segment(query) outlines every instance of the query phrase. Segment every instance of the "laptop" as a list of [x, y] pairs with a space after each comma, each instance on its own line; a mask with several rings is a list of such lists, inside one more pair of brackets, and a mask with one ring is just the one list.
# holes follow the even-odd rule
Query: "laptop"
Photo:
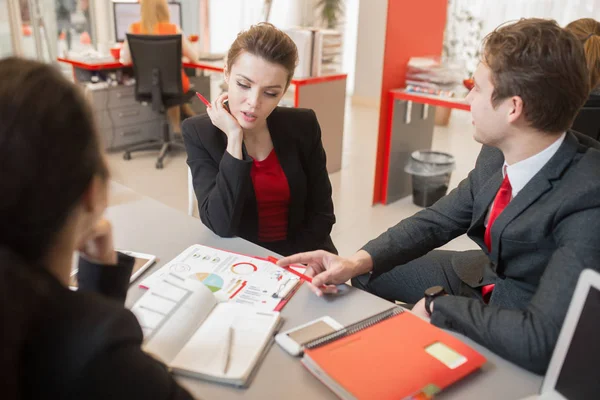
[[600, 334], [600, 274], [587, 268], [582, 273], [579, 279], [545, 377], [543, 383], [540, 394], [526, 399], [559, 400], [577, 400], [600, 399], [600, 371], [598, 364], [600, 357], [600, 342], [598, 338]]

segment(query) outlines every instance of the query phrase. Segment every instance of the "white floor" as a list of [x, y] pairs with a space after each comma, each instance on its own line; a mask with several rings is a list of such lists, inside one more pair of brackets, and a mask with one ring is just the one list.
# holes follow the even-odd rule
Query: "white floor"
[[[351, 255], [364, 244], [401, 220], [410, 216], [421, 209], [411, 202], [410, 196], [386, 206], [380, 205], [372, 206], [372, 199], [377, 141], [378, 117], [378, 109], [353, 105], [348, 101], [344, 135], [343, 164], [341, 171], [330, 175], [337, 222], [333, 227], [332, 238], [341, 255]], [[131, 161], [123, 161], [122, 152], [107, 155], [113, 179], [140, 193], [187, 213], [187, 168], [183, 151], [167, 158], [164, 169], [158, 171], [154, 167], [156, 152], [136, 153]], [[435, 127], [432, 149], [448, 152], [455, 156], [457, 164], [450, 183], [450, 190], [463, 180], [474, 165], [480, 146], [472, 137], [473, 126], [469, 112], [454, 110], [448, 127]], [[459, 250], [475, 248], [475, 244], [464, 236], [456, 239], [443, 248]]]

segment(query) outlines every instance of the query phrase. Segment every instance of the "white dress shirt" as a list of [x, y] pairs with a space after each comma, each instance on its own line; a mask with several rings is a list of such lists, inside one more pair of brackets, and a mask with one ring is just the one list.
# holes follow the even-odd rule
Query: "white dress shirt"
[[[543, 167], [552, 157], [556, 153], [566, 137], [566, 133], [563, 133], [557, 140], [545, 149], [538, 153], [526, 159], [510, 165], [504, 162], [503, 170], [503, 178], [507, 175], [512, 189], [512, 198], [514, 198], [526, 185]], [[486, 216], [485, 225], [487, 228], [487, 221], [494, 203], [492, 203], [488, 211], [488, 215]]]
[[545, 149], [538, 153], [526, 159], [511, 165], [509, 165], [504, 161], [503, 178], [507, 173], [512, 189], [512, 198], [514, 198], [525, 186], [543, 167], [552, 157], [556, 153], [566, 137], [566, 133], [563, 133], [557, 140]]

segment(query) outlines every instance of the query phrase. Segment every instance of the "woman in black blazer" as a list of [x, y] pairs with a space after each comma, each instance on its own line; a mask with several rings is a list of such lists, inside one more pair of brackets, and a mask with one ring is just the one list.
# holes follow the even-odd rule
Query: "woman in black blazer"
[[[0, 267], [0, 349], [3, 371], [0, 380], [0, 398], [5, 399], [192, 399], [190, 395], [176, 383], [164, 365], [142, 351], [142, 331], [134, 315], [123, 307], [134, 259], [114, 251], [110, 224], [101, 218], [107, 204], [108, 170], [101, 152], [92, 116], [79, 88], [66, 80], [53, 66], [15, 58], [0, 60], [0, 171]], [[69, 290], [69, 283], [73, 253], [78, 249], [81, 255], [78, 275], [79, 291]]]
[[590, 96], [584, 107], [600, 107], [600, 23], [594, 19], [590, 18], [581, 18], [568, 24], [565, 29], [571, 32], [580, 40], [584, 50], [590, 78]]
[[322, 145], [320, 128], [313, 110], [284, 108], [276, 106], [289, 86], [297, 60], [296, 46], [288, 36], [270, 24], [261, 23], [240, 34], [229, 50], [225, 75], [229, 88], [228, 93], [220, 96], [207, 109], [207, 114], [186, 120], [182, 129], [195, 191], [198, 200], [200, 217], [204, 224], [217, 234], [224, 237], [239, 236], [283, 255], [320, 249], [337, 253], [329, 234], [335, 221], [333, 210], [332, 190], [326, 168], [326, 156]]

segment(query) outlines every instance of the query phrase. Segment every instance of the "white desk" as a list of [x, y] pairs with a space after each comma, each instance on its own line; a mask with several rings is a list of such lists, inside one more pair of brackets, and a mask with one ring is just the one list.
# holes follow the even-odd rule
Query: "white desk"
[[[134, 192], [121, 185], [113, 184], [110, 207], [107, 214], [114, 227], [116, 247], [158, 255], [159, 260], [151, 271], [156, 270], [189, 246], [196, 243], [252, 255], [272, 255], [270, 251], [239, 238], [227, 239], [220, 238], [211, 232], [198, 220]], [[258, 399], [335, 399], [334, 394], [303, 368], [298, 359], [291, 357], [275, 344], [259, 368], [248, 389], [239, 389], [187, 378], [178, 378], [179, 382], [195, 396], [204, 399], [235, 399], [239, 398]], [[464, 341], [484, 355], [489, 360], [481, 371], [470, 376], [447, 390], [436, 399], [517, 399], [537, 392], [541, 384], [541, 378], [502, 359], [486, 349], [463, 337]], [[343, 324], [348, 324], [389, 308], [390, 303], [364, 292], [347, 286], [340, 295], [318, 298], [303, 286], [281, 312], [285, 320], [282, 329], [287, 329], [324, 315], [329, 315]], [[135, 285], [130, 288], [126, 304], [130, 307], [144, 292]], [[398, 332], [398, 340], [402, 341], [402, 332]]]

